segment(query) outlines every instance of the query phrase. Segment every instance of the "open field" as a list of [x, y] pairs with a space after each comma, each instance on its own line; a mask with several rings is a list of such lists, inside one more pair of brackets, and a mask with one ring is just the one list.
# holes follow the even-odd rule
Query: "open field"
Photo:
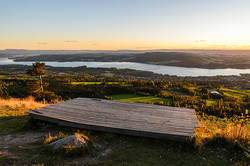
[[172, 101], [168, 98], [161, 98], [153, 96], [144, 96], [132, 94], [120, 94], [116, 95], [111, 95], [110, 98], [111, 96], [113, 100], [121, 101], [130, 102], [138, 102], [143, 103], [154, 102], [158, 101], [159, 102], [164, 102], [166, 103]]
[[211, 106], [217, 104], [217, 101], [213, 100], [206, 100], [206, 106]]
[[[71, 82], [71, 84], [76, 85], [80, 84], [83, 85], [96, 85], [94, 84], [99, 85], [101, 84], [105, 82], [102, 82]], [[117, 82], [106, 82], [104, 83], [109, 84], [120, 84]]]
[[232, 97], [244, 99], [246, 97], [248, 96], [246, 95], [250, 96], [250, 90], [239, 90], [224, 88], [219, 89], [225, 94], [223, 95], [226, 95]]
[[110, 85], [117, 84], [115, 85], [120, 84], [123, 86], [134, 86], [131, 84], [127, 84], [124, 82], [119, 83], [121, 82], [72, 82], [69, 84], [78, 85], [96, 85], [105, 84], [103, 83]]

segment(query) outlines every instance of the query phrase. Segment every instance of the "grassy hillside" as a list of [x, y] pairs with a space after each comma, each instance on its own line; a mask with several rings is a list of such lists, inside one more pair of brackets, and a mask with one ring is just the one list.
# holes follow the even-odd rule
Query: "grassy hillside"
[[[157, 165], [184, 165], [246, 165], [249, 155], [245, 147], [249, 147], [249, 126], [245, 126], [237, 122], [229, 121], [219, 121], [216, 119], [203, 117], [199, 116], [199, 120], [201, 128], [196, 130], [196, 136], [197, 138], [195, 142], [185, 143], [156, 139], [136, 137], [109, 133], [88, 131], [89, 138], [94, 141], [94, 148], [83, 155], [66, 156], [60, 153], [54, 153], [44, 144], [46, 136], [52, 135], [56, 135], [60, 132], [67, 135], [75, 132], [75, 129], [40, 123], [31, 123], [30, 119], [25, 112], [30, 109], [43, 107], [44, 105], [29, 98], [24, 100], [14, 99], [4, 100], [0, 99], [0, 165], [78, 165], [82, 164], [91, 165], [149, 165]], [[114, 95], [113, 98], [122, 100], [139, 101], [135, 98], [140, 98], [143, 102], [148, 102], [152, 100], [163, 100], [160, 98], [156, 98], [149, 96], [145, 98], [137, 95]], [[12, 139], [8, 141], [7, 138]]]

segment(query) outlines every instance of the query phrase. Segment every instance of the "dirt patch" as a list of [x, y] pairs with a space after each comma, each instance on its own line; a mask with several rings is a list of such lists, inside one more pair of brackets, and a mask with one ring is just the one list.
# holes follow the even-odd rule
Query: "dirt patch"
[[47, 133], [35, 133], [29, 132], [27, 133], [22, 133], [12, 134], [1, 136], [0, 137], [0, 148], [3, 147], [14, 145], [18, 145], [23, 144], [35, 142], [42, 138], [45, 139], [46, 135], [47, 137], [49, 133], [45, 132]]

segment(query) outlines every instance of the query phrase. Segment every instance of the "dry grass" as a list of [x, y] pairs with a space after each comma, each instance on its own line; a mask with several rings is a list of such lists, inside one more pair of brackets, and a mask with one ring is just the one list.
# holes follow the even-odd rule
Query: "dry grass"
[[66, 137], [68, 135], [63, 134], [65, 133], [59, 132], [59, 134], [55, 136], [52, 136], [50, 132], [47, 138], [46, 136], [46, 138], [44, 142], [44, 144], [48, 144], [56, 140]]
[[206, 142], [207, 140], [212, 139], [218, 137], [225, 139], [229, 142], [233, 143], [234, 145], [237, 144], [247, 151], [249, 151], [250, 145], [250, 128], [249, 123], [236, 122], [234, 121], [228, 120], [222, 121], [224, 120], [208, 119], [204, 119], [200, 118], [200, 128], [196, 128], [196, 145], [200, 145]]
[[29, 98], [21, 99], [14, 98], [6, 99], [0, 99], [0, 107], [4, 107], [8, 106], [12, 108], [21, 107], [25, 107], [29, 109], [31, 109], [40, 108], [45, 106], [47, 105], [40, 102], [36, 102], [34, 98], [32, 97], [27, 97]]

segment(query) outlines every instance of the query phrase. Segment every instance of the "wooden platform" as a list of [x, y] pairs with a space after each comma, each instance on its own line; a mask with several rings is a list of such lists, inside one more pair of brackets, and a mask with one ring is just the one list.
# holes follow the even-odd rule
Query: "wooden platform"
[[100, 131], [109, 132], [146, 137], [161, 138], [172, 140], [185, 141], [191, 136], [194, 136], [194, 128], [199, 126], [196, 114], [194, 109], [188, 109], [148, 104], [132, 103], [109, 100], [90, 98], [78, 98], [59, 103], [44, 107], [40, 110], [37, 109], [28, 111], [28, 112], [32, 118], [51, 122], [66, 126]]

